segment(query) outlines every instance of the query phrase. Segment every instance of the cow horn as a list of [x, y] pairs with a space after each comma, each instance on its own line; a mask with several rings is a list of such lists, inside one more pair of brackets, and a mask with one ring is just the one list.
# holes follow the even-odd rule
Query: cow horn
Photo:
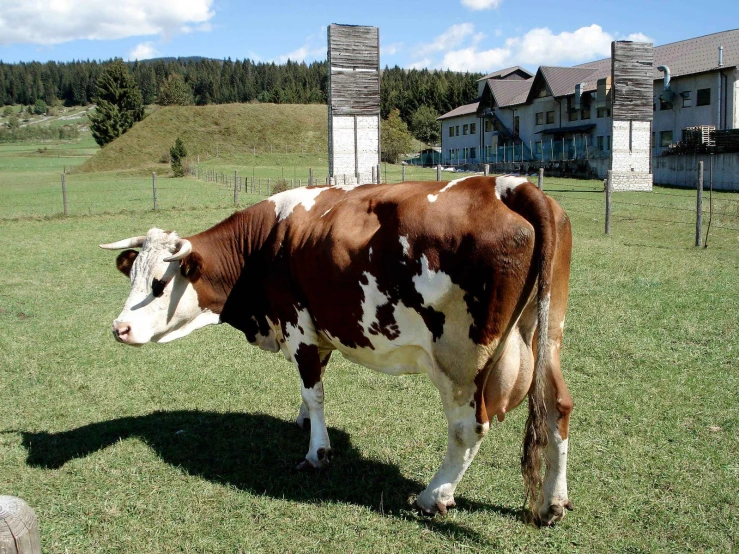
[[178, 239], [176, 245], [177, 249], [170, 257], [164, 258], [163, 262], [169, 262], [182, 260], [185, 257], [192, 252], [192, 245], [189, 240], [183, 239]]
[[99, 247], [103, 249], [112, 250], [131, 248], [140, 248], [143, 244], [147, 236], [139, 236], [125, 239], [117, 242], [105, 244], [100, 244]]

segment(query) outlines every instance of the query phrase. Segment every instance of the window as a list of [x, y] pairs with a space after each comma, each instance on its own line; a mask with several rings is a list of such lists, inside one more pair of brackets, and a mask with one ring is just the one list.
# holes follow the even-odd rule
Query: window
[[671, 143], [672, 145], [673, 137], [673, 133], [670, 129], [670, 131], [661, 131], [660, 134], [660, 146], [663, 147], [668, 147]]
[[597, 136], [596, 139], [596, 144], [597, 150], [602, 151], [604, 150], [604, 136]]
[[651, 144], [652, 148], [654, 148], [656, 147], [655, 136], [655, 132], [652, 132], [651, 135]]
[[469, 125], [468, 124], [464, 124], [463, 127], [463, 135], [468, 135], [469, 127]]
[[543, 125], [544, 123], [544, 114], [543, 112], [539, 112], [535, 114], [536, 119], [535, 121], [536, 125]]
[[470, 126], [470, 134], [472, 134], [472, 135], [476, 134], [476, 123], [471, 123]]
[[653, 112], [656, 111], [656, 100], [653, 96]]
[[519, 136], [520, 126], [520, 117], [516, 115], [515, 117], [514, 115], [513, 126], [513, 132], [515, 136]]
[[696, 106], [710, 105], [710, 87], [705, 89], [697, 89], [697, 99]]
[[583, 108], [581, 111], [581, 119], [583, 120], [590, 119], [591, 117], [591, 111], [589, 107], [587, 108]]
[[449, 129], [449, 137], [454, 137], [454, 126], [450, 126]]
[[674, 107], [673, 106], [672, 102], [667, 102], [661, 99], [660, 97], [660, 111], [665, 110], [670, 110]]
[[555, 120], [555, 112], [553, 111], [550, 111], [546, 112], [546, 123], [549, 124], [553, 124]]
[[606, 150], [609, 151], [611, 150], [611, 136], [609, 135], [610, 136], [606, 136]]
[[459, 125], [456, 125], [455, 130], [455, 136], [459, 136]]
[[449, 160], [453, 160], [454, 158], [454, 151], [455, 150], [451, 149], [449, 151]]
[[610, 117], [611, 113], [609, 108], [598, 108], [597, 111], [597, 118]]
[[470, 150], [470, 158], [472, 159], [476, 159], [476, 149], [475, 147], [471, 147]]
[[569, 121], [577, 121], [578, 119], [579, 112], [575, 110], [569, 112]]
[[493, 128], [492, 122], [488, 120], [485, 121], [485, 127], [484, 125], [485, 132], [492, 132]]
[[680, 93], [680, 95], [682, 98], [682, 106], [683, 108], [692, 107], [691, 91], [685, 91]]

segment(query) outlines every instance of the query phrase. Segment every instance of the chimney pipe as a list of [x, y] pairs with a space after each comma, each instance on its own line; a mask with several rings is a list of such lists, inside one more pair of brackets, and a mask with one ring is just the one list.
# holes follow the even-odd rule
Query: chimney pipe
[[664, 84], [663, 88], [665, 92], [670, 90], [670, 85], [671, 75], [669, 67], [665, 65], [657, 66], [657, 70], [664, 73]]
[[718, 51], [718, 65], [719, 67], [723, 67], [724, 63], [723, 62], [723, 46], [719, 46]]

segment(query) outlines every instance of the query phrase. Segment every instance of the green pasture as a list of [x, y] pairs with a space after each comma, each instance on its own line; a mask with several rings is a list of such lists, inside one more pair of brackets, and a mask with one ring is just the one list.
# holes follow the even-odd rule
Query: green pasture
[[[97, 244], [140, 234], [154, 225], [189, 235], [215, 223], [232, 213], [233, 191], [220, 184], [161, 177], [160, 212], [149, 207], [151, 175], [137, 170], [69, 175], [71, 217], [41, 217], [61, 210], [30, 214], [11, 202], [23, 193], [58, 192], [59, 167], [79, 164], [91, 146], [87, 140], [57, 146], [61, 156], [33, 153], [41, 145], [0, 145], [0, 234], [4, 256], [0, 269], [0, 378], [4, 401], [0, 425], [0, 493], [23, 497], [38, 513], [44, 552], [611, 552], [731, 552], [737, 549], [739, 514], [739, 212], [739, 194], [714, 193], [714, 211], [708, 249], [693, 248], [695, 192], [656, 188], [654, 193], [615, 193], [612, 236], [603, 235], [603, 195], [600, 182], [547, 179], [547, 189], [567, 209], [573, 223], [574, 245], [570, 298], [563, 353], [563, 372], [576, 403], [571, 425], [569, 487], [576, 510], [554, 529], [536, 529], [522, 522], [523, 489], [518, 464], [526, 412], [520, 407], [494, 426], [457, 492], [457, 507], [445, 518], [426, 519], [412, 512], [409, 500], [423, 489], [443, 459], [447, 433], [437, 392], [423, 375], [392, 378], [355, 365], [335, 354], [326, 373], [326, 417], [336, 457], [327, 471], [298, 473], [292, 469], [308, 449], [308, 435], [293, 424], [300, 402], [298, 372], [279, 355], [261, 352], [228, 326], [210, 327], [174, 343], [133, 348], [115, 343], [109, 330], [128, 293], [128, 281], [115, 270], [115, 253], [98, 249]], [[200, 161], [232, 176], [236, 159]], [[263, 158], [262, 167], [281, 167], [280, 160]]]

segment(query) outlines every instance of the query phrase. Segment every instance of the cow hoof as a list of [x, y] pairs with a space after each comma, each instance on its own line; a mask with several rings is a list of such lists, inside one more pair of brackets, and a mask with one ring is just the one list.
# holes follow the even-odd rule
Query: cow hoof
[[301, 471], [316, 469], [320, 469], [328, 466], [333, 455], [331, 448], [319, 448], [317, 452], [317, 458], [314, 462], [307, 457], [296, 466], [296, 470]]
[[574, 509], [573, 505], [569, 500], [563, 504], [551, 504], [546, 511], [540, 511], [535, 517], [535, 522], [542, 527], [549, 527], [554, 525], [565, 517], [565, 509], [570, 511]]
[[412, 508], [417, 511], [422, 515], [426, 517], [434, 517], [437, 513], [443, 517], [447, 515], [447, 511], [456, 507], [456, 503], [453, 499], [446, 503], [438, 502], [431, 508], [422, 507], [418, 502], [418, 498], [412, 503]]

